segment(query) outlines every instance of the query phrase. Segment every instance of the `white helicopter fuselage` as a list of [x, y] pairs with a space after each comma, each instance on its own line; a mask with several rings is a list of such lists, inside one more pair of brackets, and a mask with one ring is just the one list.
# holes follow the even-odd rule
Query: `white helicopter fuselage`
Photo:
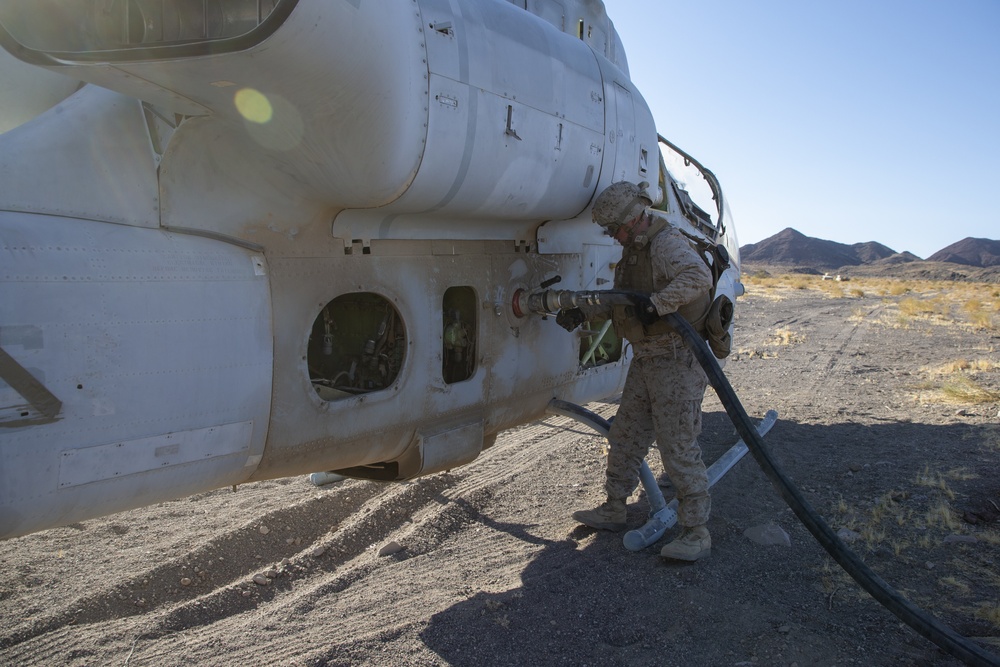
[[[516, 316], [513, 297], [559, 275], [562, 289], [610, 289], [620, 249], [589, 220], [594, 195], [613, 181], [652, 182], [664, 216], [705, 236], [663, 177], [655, 123], [632, 83], [619, 39], [600, 2], [432, 0], [307, 0], [187, 2], [75, 3], [0, 3], [0, 44], [21, 60], [88, 85], [57, 86], [70, 96], [0, 138], [0, 539], [223, 486], [326, 469], [389, 482], [434, 473], [472, 461], [499, 431], [539, 418], [553, 398], [580, 403], [620, 392], [630, 355], [612, 333], [569, 334], [549, 320]], [[715, 232], [735, 260], [722, 291], [738, 292], [738, 249], [721, 204]]]

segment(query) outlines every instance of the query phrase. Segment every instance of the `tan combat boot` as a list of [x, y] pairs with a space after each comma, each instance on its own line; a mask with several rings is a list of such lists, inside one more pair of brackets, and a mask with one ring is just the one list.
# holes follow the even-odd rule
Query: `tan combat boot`
[[691, 527], [686, 527], [680, 536], [663, 547], [661, 551], [661, 558], [693, 562], [709, 556], [711, 552], [711, 538], [706, 525]]
[[597, 508], [592, 510], [578, 511], [573, 513], [573, 518], [580, 523], [593, 528], [601, 530], [619, 531], [626, 528], [626, 506], [624, 501], [616, 500], [608, 500]]

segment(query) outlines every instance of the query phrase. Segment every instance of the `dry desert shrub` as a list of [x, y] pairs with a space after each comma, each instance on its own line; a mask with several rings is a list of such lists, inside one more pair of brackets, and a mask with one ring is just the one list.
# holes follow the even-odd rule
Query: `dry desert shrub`
[[969, 315], [970, 324], [975, 329], [989, 331], [998, 331], [998, 319], [997, 317], [986, 312], [977, 312]]
[[1000, 311], [1000, 300], [989, 303], [985, 303], [979, 298], [974, 296], [966, 301], [961, 307], [970, 324], [974, 329], [983, 330], [997, 330], [997, 325], [995, 315], [996, 312]]
[[910, 328], [922, 323], [946, 326], [957, 325], [985, 331], [1000, 331], [1000, 290], [988, 288], [985, 284], [950, 281], [906, 280], [892, 278], [852, 277], [851, 288], [846, 290], [841, 282], [809, 275], [788, 273], [773, 275], [762, 270], [743, 277], [748, 293], [773, 300], [781, 300], [792, 290], [815, 290], [830, 298], [863, 298], [869, 294], [882, 296], [895, 314], [880, 318], [880, 323], [890, 328]]
[[996, 424], [991, 424], [983, 426], [983, 436], [982, 443], [985, 448], [1000, 452], [1000, 425]]
[[949, 313], [950, 309], [948, 301], [941, 295], [936, 295], [930, 298], [905, 297], [899, 301], [898, 307], [901, 313], [909, 317], [917, 318], [930, 317], [944, 317]]
[[830, 281], [823, 281], [821, 284], [822, 291], [828, 296], [832, 298], [843, 298], [845, 294], [843, 287], [838, 283]]
[[976, 378], [982, 375], [990, 374], [1000, 369], [1000, 363], [987, 359], [978, 359], [970, 361], [963, 358], [943, 364], [919, 369], [929, 378], [914, 385], [912, 389], [917, 392], [917, 400], [930, 403], [944, 403], [964, 405], [981, 405], [1000, 402], [1000, 393], [985, 386]]
[[[928, 582], [934, 590], [901, 590], [906, 595], [927, 609], [947, 610], [983, 620], [1000, 629], [1000, 607], [997, 603], [1000, 580], [991, 560], [985, 558], [1000, 541], [1000, 531], [989, 527], [971, 528], [964, 523], [960, 507], [968, 497], [968, 482], [980, 477], [964, 466], [941, 471], [926, 465], [915, 477], [873, 499], [840, 496], [839, 501], [830, 507], [831, 525], [849, 529], [856, 536], [844, 538], [858, 554], [871, 553], [889, 555], [902, 563], [908, 563], [919, 571], [930, 571]], [[852, 585], [845, 573], [824, 567], [822, 583], [831, 605], [838, 591], [851, 590]], [[956, 548], [956, 536], [969, 541]]]
[[983, 307], [983, 303], [980, 298], [972, 297], [965, 301], [966, 302], [962, 305], [962, 309], [969, 313], [973, 313], [980, 312]]
[[769, 351], [756, 348], [741, 348], [736, 351], [736, 356], [741, 358], [750, 359], [758, 358], [759, 359], [772, 359], [777, 358], [777, 354]]
[[982, 386], [970, 377], [963, 375], [957, 375], [939, 389], [943, 395], [952, 402], [962, 404], [971, 404], [975, 405], [1000, 402], [1000, 392], [993, 391]]
[[780, 346], [785, 346], [804, 342], [805, 337], [788, 329], [779, 329], [774, 332], [772, 340], [772, 344]]
[[925, 466], [912, 483], [924, 492], [894, 489], [882, 494], [866, 509], [855, 507], [841, 497], [833, 510], [837, 523], [857, 533], [867, 548], [873, 551], [883, 546], [890, 549], [897, 557], [912, 548], [930, 549], [941, 544], [947, 535], [964, 533], [968, 530], [951, 503], [958, 497], [949, 482], [970, 480], [979, 477], [961, 468], [942, 473]]
[[789, 282], [790, 286], [794, 289], [803, 290], [809, 288], [812, 281], [808, 277], [800, 275], [794, 275]]
[[996, 604], [984, 603], [980, 607], [976, 612], [975, 616], [988, 622], [997, 628], [1000, 628], [1000, 605]]
[[977, 359], [970, 361], [963, 358], [937, 366], [927, 367], [922, 367], [920, 370], [931, 375], [950, 375], [965, 372], [969, 373], [988, 372], [995, 370], [1000, 369], [1000, 363], [987, 359]]

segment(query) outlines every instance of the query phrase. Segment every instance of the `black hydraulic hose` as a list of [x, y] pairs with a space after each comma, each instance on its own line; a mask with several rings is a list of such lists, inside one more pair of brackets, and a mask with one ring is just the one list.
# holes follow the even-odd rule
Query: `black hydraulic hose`
[[1000, 658], [960, 635], [937, 619], [913, 604], [893, 589], [867, 566], [832, 530], [814, 510], [777, 466], [705, 341], [684, 318], [675, 312], [662, 317], [683, 339], [703, 368], [731, 420], [757, 462], [794, 513], [835, 561], [876, 600], [917, 632], [951, 655], [972, 666], [1000, 667]]

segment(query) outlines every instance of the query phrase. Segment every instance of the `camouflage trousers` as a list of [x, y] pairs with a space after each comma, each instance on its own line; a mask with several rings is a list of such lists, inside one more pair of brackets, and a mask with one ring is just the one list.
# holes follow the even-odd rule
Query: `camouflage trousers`
[[709, 517], [711, 503], [706, 472], [697, 438], [702, 428], [702, 402], [707, 379], [689, 350], [681, 344], [667, 354], [633, 359], [623, 391], [619, 410], [614, 420], [608, 437], [610, 446], [607, 465], [606, 489], [609, 500], [626, 500], [637, 487], [639, 480], [638, 470], [652, 443], [656, 441], [665, 470], [677, 492], [678, 506], [678, 523], [682, 526], [695, 526], [705, 524]]

